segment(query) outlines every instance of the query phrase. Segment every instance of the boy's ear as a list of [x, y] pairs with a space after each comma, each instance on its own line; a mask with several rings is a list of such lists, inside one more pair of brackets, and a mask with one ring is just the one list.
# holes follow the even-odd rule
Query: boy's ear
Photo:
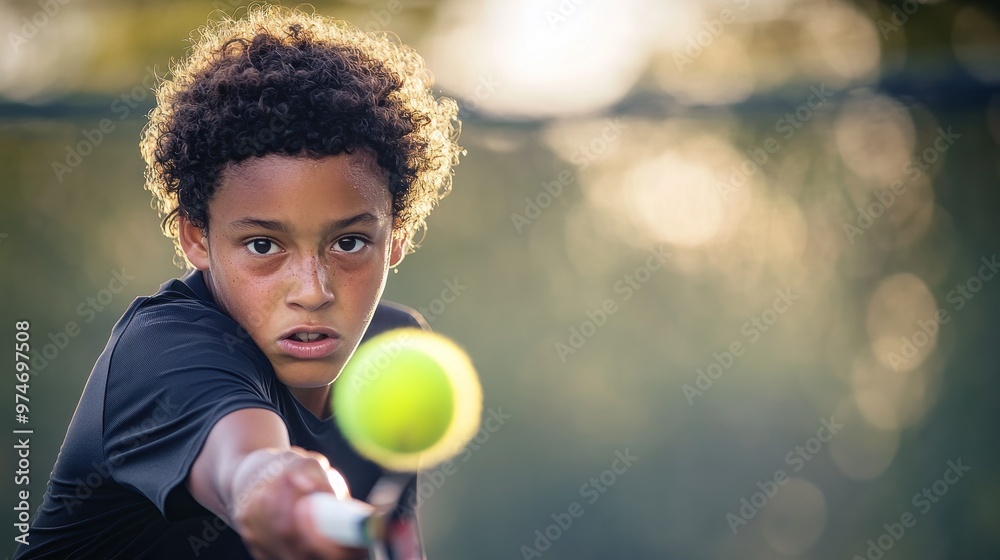
[[405, 256], [409, 240], [408, 236], [399, 236], [393, 235], [391, 245], [389, 263], [390, 268], [397, 266], [402, 261]]
[[202, 229], [194, 225], [188, 220], [182, 216], [178, 216], [178, 227], [181, 246], [190, 263], [198, 269], [204, 271], [209, 269], [209, 250], [207, 237]]

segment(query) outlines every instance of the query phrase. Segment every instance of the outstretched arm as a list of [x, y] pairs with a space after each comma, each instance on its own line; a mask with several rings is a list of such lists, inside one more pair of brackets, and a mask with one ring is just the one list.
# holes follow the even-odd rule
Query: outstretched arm
[[286, 425], [277, 414], [270, 410], [250, 408], [229, 413], [215, 424], [193, 465], [187, 481], [187, 488], [196, 501], [229, 523], [239, 534], [254, 557], [262, 560], [310, 558], [325, 559], [345, 559], [366, 558], [366, 551], [341, 547], [317, 533], [301, 498], [315, 492], [330, 492], [347, 499], [348, 491], [346, 483], [321, 454], [290, 446]]

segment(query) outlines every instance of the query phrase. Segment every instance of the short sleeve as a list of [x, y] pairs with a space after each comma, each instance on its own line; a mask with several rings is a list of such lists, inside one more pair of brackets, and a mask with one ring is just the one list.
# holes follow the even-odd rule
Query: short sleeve
[[168, 520], [174, 521], [205, 512], [187, 492], [183, 484], [212, 427], [227, 414], [243, 408], [263, 408], [279, 412], [272, 399], [274, 379], [263, 355], [236, 323], [219, 312], [192, 304], [187, 306], [177, 303], [139, 310], [122, 334], [111, 356], [105, 393], [103, 450], [112, 478], [121, 485], [133, 489], [150, 500]]

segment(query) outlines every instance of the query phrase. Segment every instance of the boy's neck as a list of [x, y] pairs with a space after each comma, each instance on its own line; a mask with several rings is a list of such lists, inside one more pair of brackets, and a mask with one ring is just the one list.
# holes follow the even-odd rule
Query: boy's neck
[[288, 388], [294, 398], [315, 416], [320, 419], [325, 419], [329, 417], [331, 413], [330, 402], [330, 385], [325, 387], [309, 388]]

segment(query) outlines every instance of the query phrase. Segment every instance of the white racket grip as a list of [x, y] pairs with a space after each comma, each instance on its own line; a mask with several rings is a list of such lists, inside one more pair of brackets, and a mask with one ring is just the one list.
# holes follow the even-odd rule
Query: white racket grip
[[374, 508], [369, 504], [355, 499], [342, 499], [331, 493], [315, 493], [305, 497], [313, 522], [318, 532], [328, 538], [346, 547], [363, 548], [369, 546], [369, 536], [365, 525], [374, 512]]

